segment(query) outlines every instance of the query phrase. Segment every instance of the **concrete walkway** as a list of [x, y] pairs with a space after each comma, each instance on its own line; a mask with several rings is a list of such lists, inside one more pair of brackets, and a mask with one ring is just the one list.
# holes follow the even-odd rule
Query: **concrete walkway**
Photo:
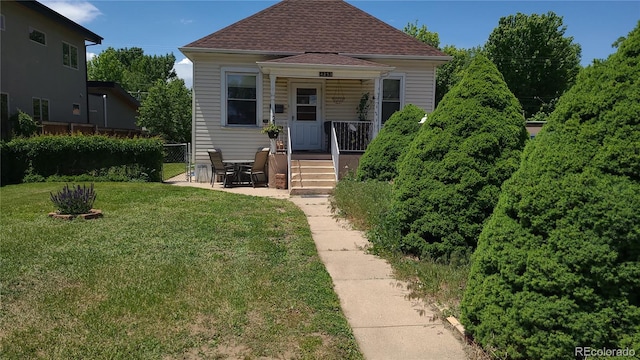
[[[463, 345], [436, 315], [432, 309], [421, 301], [408, 299], [405, 283], [393, 279], [391, 266], [385, 261], [364, 251], [368, 242], [361, 232], [352, 230], [347, 222], [333, 218], [329, 206], [328, 197], [290, 197], [288, 191], [265, 188], [240, 187], [225, 189], [216, 183], [213, 189], [248, 195], [288, 199], [298, 206], [306, 214], [319, 255], [332, 279], [344, 313], [353, 330], [354, 335], [361, 351], [367, 360], [456, 359], [467, 359]], [[178, 180], [169, 183], [180, 186], [193, 186], [210, 189], [210, 184], [190, 183]]]

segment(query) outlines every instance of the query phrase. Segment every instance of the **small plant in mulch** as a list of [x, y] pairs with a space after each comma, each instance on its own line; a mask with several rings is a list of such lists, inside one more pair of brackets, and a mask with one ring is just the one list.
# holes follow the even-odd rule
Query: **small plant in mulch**
[[62, 190], [56, 193], [50, 193], [50, 198], [52, 202], [57, 208], [56, 212], [49, 213], [49, 216], [58, 218], [71, 219], [78, 217], [82, 217], [86, 219], [91, 219], [99, 217], [102, 217], [102, 211], [97, 209], [93, 209], [93, 205], [96, 199], [96, 193], [92, 182], [88, 188], [86, 185], [80, 186], [81, 185], [73, 186], [65, 185]]

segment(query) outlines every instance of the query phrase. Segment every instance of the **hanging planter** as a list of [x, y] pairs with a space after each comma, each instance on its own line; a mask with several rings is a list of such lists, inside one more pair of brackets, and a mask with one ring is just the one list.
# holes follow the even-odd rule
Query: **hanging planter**
[[261, 131], [262, 133], [266, 133], [270, 139], [276, 139], [279, 135], [282, 130], [282, 127], [274, 124], [275, 123], [269, 123], [263, 127]]

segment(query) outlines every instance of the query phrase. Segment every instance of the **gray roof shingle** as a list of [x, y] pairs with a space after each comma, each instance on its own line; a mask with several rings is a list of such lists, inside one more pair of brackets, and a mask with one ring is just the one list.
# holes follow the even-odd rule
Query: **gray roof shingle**
[[386, 56], [390, 55], [416, 57], [438, 57], [447, 55], [434, 48], [421, 42], [342, 0], [284, 0], [272, 6], [185, 46], [185, 50], [192, 48], [246, 52], [256, 52], [276, 54], [323, 53], [353, 55], [377, 55]]

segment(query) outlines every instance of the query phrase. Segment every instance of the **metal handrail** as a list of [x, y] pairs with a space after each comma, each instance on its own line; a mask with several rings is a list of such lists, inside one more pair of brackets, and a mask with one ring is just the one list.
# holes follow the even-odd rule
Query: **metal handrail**
[[331, 151], [334, 169], [335, 170], [335, 174], [336, 182], [338, 181], [339, 173], [339, 164], [340, 150], [338, 144], [336, 133], [336, 131], [334, 126], [332, 123], [331, 130]]
[[291, 191], [291, 168], [292, 154], [291, 129], [289, 124], [287, 124], [287, 167], [288, 165], [287, 172], [287, 190], [288, 188], [290, 193]]

